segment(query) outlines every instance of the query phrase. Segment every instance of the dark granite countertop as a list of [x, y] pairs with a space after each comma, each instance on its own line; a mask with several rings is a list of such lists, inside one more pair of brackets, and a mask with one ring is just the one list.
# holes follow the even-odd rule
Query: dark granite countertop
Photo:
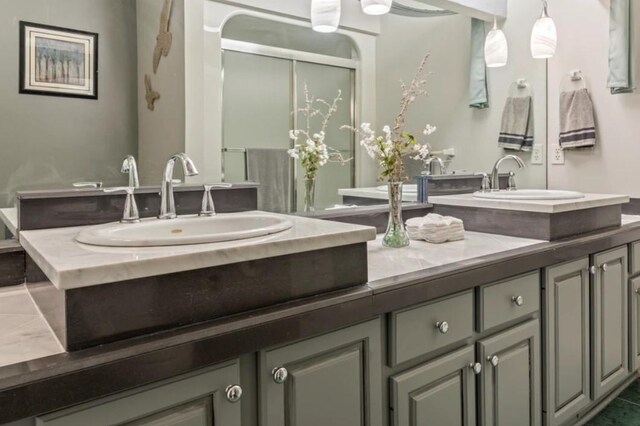
[[472, 258], [419, 271], [374, 281], [361, 287], [305, 299], [217, 320], [71, 353], [63, 353], [20, 363], [0, 367], [0, 424], [57, 410], [182, 374], [244, 354], [324, 333], [370, 319], [385, 313], [536, 269], [585, 256], [603, 250], [640, 240], [640, 221], [618, 228], [554, 242], [542, 242], [485, 256]]

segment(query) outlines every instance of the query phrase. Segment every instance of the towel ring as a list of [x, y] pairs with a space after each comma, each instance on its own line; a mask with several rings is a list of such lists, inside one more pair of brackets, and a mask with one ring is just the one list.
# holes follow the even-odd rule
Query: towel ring
[[566, 74], [561, 81], [560, 86], [560, 91], [563, 92], [563, 87], [566, 82], [570, 82], [574, 88], [578, 83], [582, 89], [586, 89], [586, 80], [584, 76], [582, 71], [578, 69], [575, 69]]
[[531, 96], [531, 86], [529, 82], [524, 78], [520, 78], [512, 83], [509, 88], [509, 96], [512, 97], [518, 96], [519, 97]]

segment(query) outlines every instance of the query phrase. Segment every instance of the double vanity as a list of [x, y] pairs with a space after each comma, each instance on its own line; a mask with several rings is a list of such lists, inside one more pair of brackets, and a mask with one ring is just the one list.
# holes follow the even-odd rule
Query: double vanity
[[[404, 211], [410, 217], [444, 209], [470, 209], [469, 217], [489, 218], [503, 211], [553, 221], [556, 214], [575, 215], [614, 210], [618, 223], [603, 223], [568, 237], [543, 239], [475, 230], [471, 218], [465, 240], [438, 245], [415, 241], [405, 249], [383, 249], [375, 228], [380, 210], [371, 209], [369, 227], [342, 212], [329, 220], [254, 211], [256, 189], [247, 184], [214, 189], [212, 197], [220, 214], [200, 215], [202, 186], [175, 188], [175, 219], [160, 219], [150, 200], [158, 200], [157, 190], [136, 191], [141, 219], [138, 223], [118, 223], [128, 194], [101, 191], [28, 193], [19, 196], [20, 242], [26, 253], [26, 287], [12, 287], [12, 299], [38, 309], [39, 320], [51, 327], [39, 336], [0, 336], [5, 345], [29, 344], [34, 347], [56, 339], [62, 345], [44, 356], [26, 354], [0, 367], [0, 424], [19, 425], [287, 425], [465, 425], [573, 425], [586, 421], [638, 374], [639, 363], [640, 217], [621, 215], [621, 207], [629, 197], [586, 194], [582, 196], [560, 192], [495, 192], [489, 199], [471, 194], [431, 198], [433, 205], [413, 205]], [[43, 230], [31, 225], [30, 219], [45, 203], [49, 208], [49, 223]], [[69, 207], [84, 205], [85, 209], [75, 211], [76, 226], [69, 226]], [[100, 211], [103, 223], [96, 224], [90, 210]], [[556, 200], [526, 199], [545, 195]]]

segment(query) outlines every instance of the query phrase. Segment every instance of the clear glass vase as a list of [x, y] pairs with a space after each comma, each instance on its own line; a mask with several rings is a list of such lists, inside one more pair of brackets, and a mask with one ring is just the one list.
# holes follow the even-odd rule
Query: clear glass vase
[[304, 212], [315, 212], [315, 190], [316, 178], [314, 177], [312, 178], [305, 178], [305, 183], [304, 206]]
[[408, 246], [411, 243], [404, 224], [402, 214], [402, 208], [403, 182], [389, 182], [388, 186], [389, 206], [389, 217], [387, 229], [382, 241], [383, 247], [395, 248], [399, 248]]

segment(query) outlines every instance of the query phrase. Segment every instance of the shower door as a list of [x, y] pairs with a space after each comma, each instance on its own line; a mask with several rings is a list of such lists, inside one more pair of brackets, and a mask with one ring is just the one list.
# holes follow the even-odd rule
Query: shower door
[[[345, 159], [353, 158], [354, 152], [354, 135], [347, 130], [339, 130], [342, 125], [353, 126], [355, 121], [355, 69], [300, 59], [309, 56], [302, 53], [299, 58], [294, 50], [283, 56], [281, 48], [273, 55], [268, 48], [263, 52], [247, 52], [226, 48], [223, 52], [223, 175], [226, 182], [246, 181], [248, 176], [246, 148], [288, 149], [294, 145], [289, 136], [289, 130], [306, 126], [303, 116], [292, 112], [304, 104], [304, 89], [305, 83], [313, 96], [330, 102], [341, 90], [341, 101], [326, 130], [326, 144], [341, 152]], [[342, 202], [337, 189], [353, 187], [355, 178], [355, 165], [350, 161], [344, 164], [329, 163], [318, 172], [316, 184], [316, 209], [322, 209]], [[291, 160], [289, 169], [290, 191], [286, 196], [289, 201], [288, 212], [302, 211], [304, 199], [304, 171], [298, 161]], [[320, 130], [321, 120], [316, 116], [311, 123], [312, 133]], [[270, 182], [260, 182], [262, 186]], [[315, 58], [322, 55], [310, 55]]]

